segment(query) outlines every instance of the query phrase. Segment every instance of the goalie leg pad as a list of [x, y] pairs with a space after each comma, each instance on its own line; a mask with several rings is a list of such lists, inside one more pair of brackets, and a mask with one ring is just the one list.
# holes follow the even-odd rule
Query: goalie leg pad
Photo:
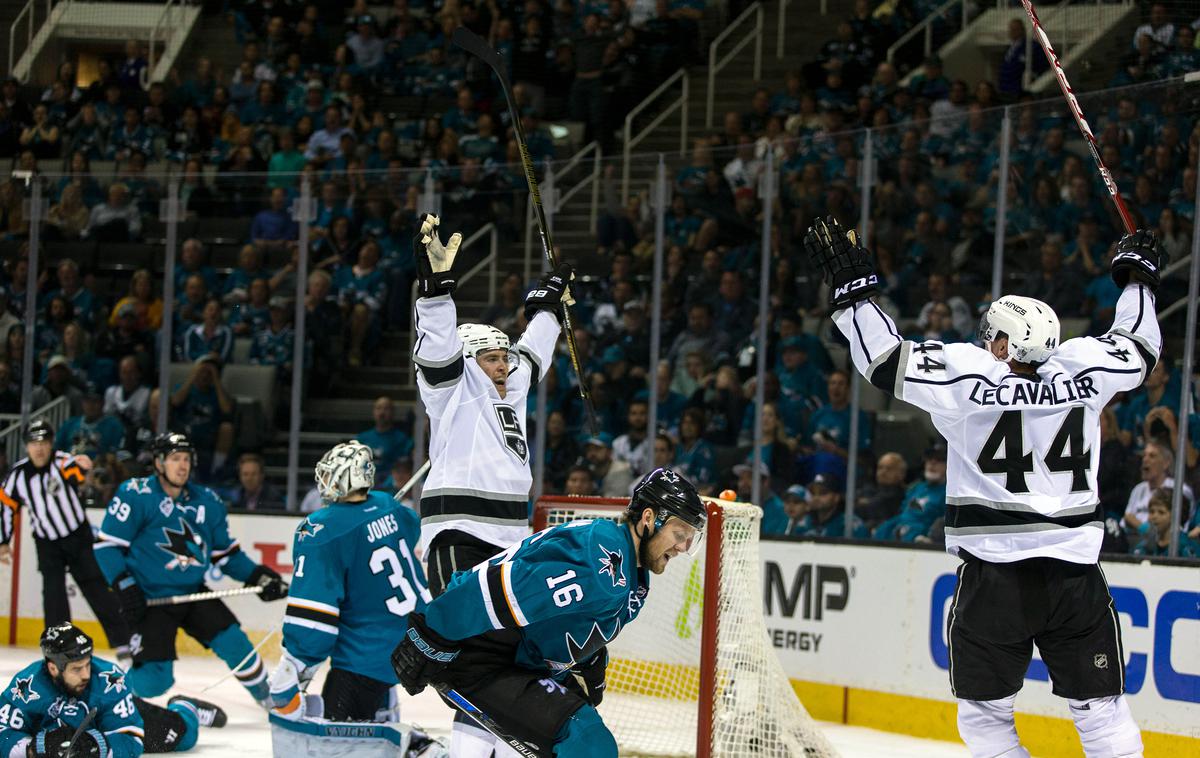
[[618, 754], [618, 746], [612, 734], [603, 722], [597, 710], [592, 705], [585, 705], [576, 711], [566, 722], [556, 737], [554, 755], [563, 758], [616, 758]]
[[985, 701], [958, 699], [958, 726], [960, 735], [971, 753], [972, 758], [1029, 758], [1029, 754], [1020, 744], [1015, 726], [1014, 706], [1016, 693], [1005, 698]]
[[[450, 754], [456, 758], [491, 758], [494, 752], [504, 745], [492, 734], [471, 720], [456, 711], [456, 717], [452, 727], [450, 747]], [[459, 720], [459, 716], [466, 720]]]
[[1142, 755], [1143, 747], [1140, 732], [1133, 719], [1126, 698], [1122, 695], [1084, 700], [1068, 699], [1070, 710], [1086, 756], [1090, 758], [1130, 758]]
[[126, 680], [131, 689], [140, 697], [155, 697], [166, 692], [174, 683], [172, 661], [148, 661], [136, 663], [127, 675]]

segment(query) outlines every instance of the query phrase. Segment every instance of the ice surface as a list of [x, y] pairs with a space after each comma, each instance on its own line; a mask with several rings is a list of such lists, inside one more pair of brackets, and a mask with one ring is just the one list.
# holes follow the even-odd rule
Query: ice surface
[[[189, 657], [181, 658], [175, 665], [176, 686], [170, 692], [154, 701], [164, 704], [172, 694], [189, 694], [217, 703], [228, 712], [229, 722], [223, 729], [203, 729], [196, 747], [188, 754], [199, 756], [236, 756], [240, 758], [265, 758], [272, 755], [269, 728], [264, 713], [232, 676], [206, 692], [202, 691], [229, 672], [223, 663], [214, 657]], [[934, 740], [926, 740], [856, 727], [819, 722], [829, 738], [845, 758], [961, 758], [969, 754], [962, 745]], [[438, 736], [448, 735], [451, 722], [451, 712], [431, 690], [415, 698], [403, 695], [402, 718], [406, 723], [419, 725]], [[6, 685], [14, 674], [39, 656], [36, 649], [0, 647], [0, 684]], [[323, 673], [316, 678], [314, 691], [319, 691]]]

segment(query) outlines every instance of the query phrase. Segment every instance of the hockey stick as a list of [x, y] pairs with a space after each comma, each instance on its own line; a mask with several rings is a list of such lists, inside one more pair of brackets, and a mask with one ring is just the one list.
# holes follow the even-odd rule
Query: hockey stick
[[88, 711], [84, 719], [74, 732], [63, 753], [68, 756], [72, 755], [72, 750], [75, 746], [77, 741], [81, 735], [90, 725], [98, 713], [98, 709], [94, 708]]
[[[517, 104], [505, 71], [503, 59], [486, 41], [464, 27], [457, 27], [451, 40], [459, 47], [477, 57], [489, 66], [498, 78], [506, 100], [522, 161], [525, 176], [534, 207], [538, 229], [545, 255], [551, 269], [557, 267], [557, 257], [544, 211]], [[566, 338], [570, 359], [579, 381], [579, 392], [584, 405], [590, 435], [594, 436], [600, 432], [575, 339], [573, 323], [568, 306], [562, 303], [562, 329]]]
[[280, 621], [268, 632], [258, 644], [254, 646], [250, 652], [235, 666], [231, 668], [229, 672], [200, 691], [203, 694], [223, 683], [231, 677], [236, 675], [247, 662], [276, 634], [281, 630], [283, 621]]
[[444, 684], [433, 684], [434, 688], [447, 700], [463, 713], [472, 719], [489, 732], [505, 742], [508, 746], [519, 754], [528, 758], [540, 758], [541, 754], [538, 750], [508, 733], [488, 715], [482, 711], [456, 690]]
[[208, 591], [182, 595], [158, 598], [147, 599], [147, 607], [153, 607], [175, 605], [234, 596], [262, 593], [263, 587], [257, 586], [214, 591]]
[[394, 496], [394, 500], [401, 501], [406, 494], [427, 474], [431, 466], [431, 459], [427, 458], [423, 464], [397, 492]]
[[1133, 233], [1136, 229], [1136, 224], [1126, 205], [1110, 172], [1101, 158], [1097, 141], [1087, 121], [1066, 77], [1065, 72], [1038, 17], [1031, 0], [1021, 0], [1033, 27], [1033, 31], [1054, 71], [1061, 90], [1071, 110], [1077, 125], [1085, 140], [1103, 181], [1128, 233]]

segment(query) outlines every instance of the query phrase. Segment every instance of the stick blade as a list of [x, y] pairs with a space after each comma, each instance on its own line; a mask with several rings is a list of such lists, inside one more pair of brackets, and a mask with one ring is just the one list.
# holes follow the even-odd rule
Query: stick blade
[[452, 42], [460, 48], [481, 59], [500, 75], [502, 68], [502, 60], [499, 54], [482, 38], [465, 27], [457, 27], [452, 36]]

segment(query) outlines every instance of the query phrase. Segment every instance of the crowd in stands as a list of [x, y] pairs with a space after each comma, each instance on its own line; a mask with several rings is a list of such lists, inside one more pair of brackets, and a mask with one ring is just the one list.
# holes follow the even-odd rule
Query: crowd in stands
[[[448, 42], [460, 23], [490, 39], [506, 59], [535, 163], [556, 155], [546, 119], [576, 121], [610, 153], [618, 118], [678, 65], [700, 55], [703, 1], [586, 3], [395, 3], [388, 7], [230, 1], [243, 56], [226, 70], [204, 58], [163, 82], [149, 82], [145, 54], [135, 42], [82, 87], [70, 62], [34, 89], [6, 79], [0, 87], [0, 155], [29, 170], [62, 173], [49, 184], [43, 239], [121, 243], [152, 238], [165, 188], [149, 167], [167, 162], [179, 173], [182, 210], [190, 222], [236, 217], [247, 221], [237, 250], [216, 250], [197, 235], [179, 245], [170, 348], [158, 344], [164, 306], [151, 269], [135, 271], [116, 293], [67, 257], [40, 271], [34, 360], [39, 402], [66, 396], [72, 409], [59, 444], [106, 460], [112, 471], [135, 470], [158, 413], [157, 374], [161, 349], [190, 368], [168, 397], [171, 425], [188, 432], [201, 450], [200, 478], [227, 487], [230, 501], [254, 508], [283, 507], [257, 451], [239, 449], [232, 401], [221, 370], [236, 359], [275, 367], [279, 383], [291, 381], [300, 223], [310, 238], [305, 302], [306, 386], [317, 393], [329, 388], [337, 371], [370, 363], [388, 327], [407, 326], [413, 272], [410, 246], [425, 176], [432, 172], [448, 223], [464, 233], [492, 218], [512, 237], [520, 223], [524, 182], [507, 110], [487, 74]], [[760, 88], [693, 143], [670, 183], [660, 365], [650, 365], [649, 267], [655, 228], [646, 196], [617, 201], [616, 172], [609, 167], [595, 251], [605, 270], [577, 286], [576, 341], [602, 429], [584, 437], [571, 362], [561, 355], [549, 375], [543, 491], [620, 496], [651, 465], [674, 465], [708, 494], [731, 488], [749, 500], [756, 447], [765, 465], [761, 485], [766, 534], [844, 535], [847, 459], [859, 459], [852, 536], [936, 543], [945, 506], [945, 448], [931, 432], [926, 450], [889, 450], [870, 413], [860, 414], [858, 450], [849, 450], [850, 378], [824, 320], [826, 300], [798, 243], [812, 218], [831, 214], [856, 227], [865, 127], [870, 127], [877, 174], [867, 238], [885, 288], [881, 302], [912, 339], [972, 340], [979, 312], [991, 299], [992, 246], [998, 220], [999, 105], [1014, 105], [1005, 235], [1011, 291], [1042, 298], [1093, 335], [1108, 329], [1117, 294], [1106, 270], [1120, 227], [1064, 109], [1040, 105], [1023, 88], [1027, 26], [1015, 19], [994, 81], [955, 80], [937, 57], [888, 63], [886, 47], [933, 7], [930, 3], [858, 1], [835, 35], [776, 88]], [[1152, 97], [1133, 90], [1095, 97], [1089, 111], [1103, 154], [1140, 225], [1154, 229], [1173, 258], [1189, 250], [1200, 142], [1196, 104], [1166, 84]], [[1159, 554], [1173, 527], [1160, 518], [1183, 378], [1168, 353], [1143, 388], [1118, 399], [1106, 414], [1100, 488], [1113, 548]], [[1192, 19], [1175, 19], [1156, 3], [1114, 73], [1114, 84], [1142, 84], [1198, 67]], [[23, 357], [25, 259], [6, 258], [0, 300], [0, 413], [17, 407]], [[380, 398], [364, 440], [376, 450], [379, 475], [395, 488], [411, 475], [412, 436], [389, 398]], [[777, 168], [768, 345], [756, 345], [758, 246], [767, 153]], [[529, 283], [512, 274], [483, 318], [516, 337], [526, 325], [519, 305]], [[1200, 551], [1200, 521], [1190, 496], [1200, 482], [1198, 418], [1187, 456], [1184, 553]], [[0, 240], [20, 242], [29, 236], [22, 187], [1, 182]], [[302, 177], [310, 180], [317, 206], [311, 219], [291, 212]], [[754, 356], [760, 347], [768, 354], [762, 408], [755, 404]], [[113, 163], [114, 182], [93, 176], [92, 162]], [[649, 425], [648, 399], [656, 396], [656, 429]], [[1045, 69], [1035, 44], [1034, 73]]]

